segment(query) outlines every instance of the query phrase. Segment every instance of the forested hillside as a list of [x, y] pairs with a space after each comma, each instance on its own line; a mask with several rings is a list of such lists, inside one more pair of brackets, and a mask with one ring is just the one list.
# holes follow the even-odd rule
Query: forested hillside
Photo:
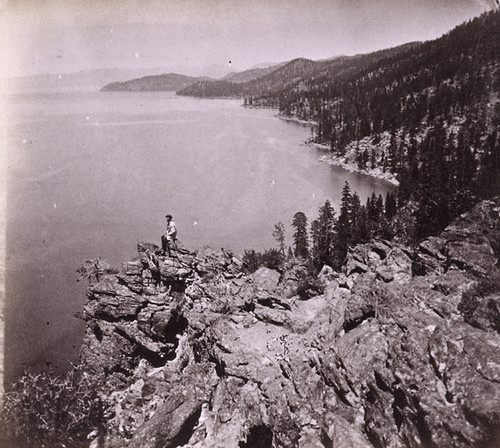
[[397, 205], [414, 223], [413, 238], [419, 238], [439, 232], [456, 216], [469, 208], [480, 199], [500, 193], [500, 140], [498, 133], [500, 122], [500, 11], [487, 13], [459, 26], [439, 39], [422, 43], [414, 43], [365, 55], [341, 57], [326, 61], [295, 60], [264, 77], [239, 85], [223, 82], [195, 84], [178, 93], [199, 96], [240, 96], [248, 105], [278, 108], [283, 116], [309, 121], [314, 124], [314, 142], [326, 145], [338, 160], [356, 164], [359, 169], [376, 168], [395, 175], [399, 182]]
[[350, 56], [343, 56], [322, 61], [314, 61], [303, 58], [298, 58], [281, 65], [270, 73], [245, 83], [235, 82], [230, 76], [218, 81], [199, 82], [179, 91], [177, 94], [200, 97], [216, 97], [225, 96], [244, 97], [248, 104], [252, 104], [278, 108], [285, 97], [291, 101], [294, 92], [298, 94], [308, 89], [308, 84], [311, 80], [318, 79], [322, 76], [332, 80], [337, 76], [350, 72], [371, 62], [378, 61], [392, 55], [397, 56], [407, 49], [417, 45], [412, 43], [398, 47], [377, 52], [366, 55]]
[[247, 70], [241, 72], [237, 72], [231, 73], [221, 78], [221, 81], [228, 81], [232, 83], [243, 83], [248, 82], [253, 80], [267, 75], [284, 65], [288, 62], [283, 62], [285, 63], [274, 64], [267, 67], [259, 68], [259, 67]]

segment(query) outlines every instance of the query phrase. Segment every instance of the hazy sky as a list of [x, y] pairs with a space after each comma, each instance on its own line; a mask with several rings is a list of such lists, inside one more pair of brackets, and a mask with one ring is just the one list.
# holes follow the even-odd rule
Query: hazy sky
[[96, 68], [145, 68], [162, 67], [188, 71], [215, 64], [242, 70], [263, 62], [279, 62], [298, 57], [305, 57], [315, 60], [342, 54], [363, 53], [416, 40], [427, 40], [437, 37], [462, 22], [485, 11], [495, 0], [165, 0], [161, 1], [153, 0], [0, 0], [0, 67], [6, 76], [40, 73], [65, 73]]

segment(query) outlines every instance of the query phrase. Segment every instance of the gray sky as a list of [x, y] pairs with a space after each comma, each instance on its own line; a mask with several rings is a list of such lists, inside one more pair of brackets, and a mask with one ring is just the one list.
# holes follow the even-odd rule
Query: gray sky
[[279, 62], [298, 57], [305, 57], [315, 60], [343, 54], [363, 53], [416, 40], [428, 40], [439, 36], [465, 20], [487, 10], [494, 0], [205, 0], [85, 0], [0, 0], [0, 67], [5, 77], [41, 73], [66, 73], [98, 68], [149, 68], [158, 67], [187, 72], [215, 64], [238, 70], [246, 69], [263, 62]]

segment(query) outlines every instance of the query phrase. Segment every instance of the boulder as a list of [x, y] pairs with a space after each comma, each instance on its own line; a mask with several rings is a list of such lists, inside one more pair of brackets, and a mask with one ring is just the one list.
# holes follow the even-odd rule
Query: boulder
[[[315, 297], [306, 301], [295, 301], [292, 306], [291, 311], [287, 315], [286, 325], [296, 333], [305, 333], [315, 326], [318, 327], [327, 320], [329, 319], [331, 311], [331, 307], [329, 299], [325, 295]], [[336, 308], [340, 306], [338, 303], [335, 303]]]
[[307, 273], [306, 268], [301, 265], [295, 265], [290, 269], [284, 272], [281, 282], [282, 286], [281, 286], [283, 293], [285, 297], [290, 298], [298, 294], [298, 290], [302, 280], [306, 277]]
[[260, 267], [257, 271], [253, 273], [252, 277], [255, 283], [258, 287], [271, 292], [277, 287], [280, 279], [280, 273], [274, 270], [264, 267]]
[[491, 268], [496, 264], [497, 259], [491, 246], [485, 241], [474, 244], [467, 241], [452, 241], [447, 244], [446, 249], [446, 255], [450, 266], [463, 270], [471, 271], [474, 274], [480, 276], [486, 276]]
[[347, 276], [350, 276], [354, 274], [360, 274], [364, 273], [368, 271], [368, 266], [364, 263], [355, 258], [350, 258], [346, 264], [346, 272]]
[[378, 277], [387, 283], [394, 281], [401, 283], [411, 280], [412, 276], [412, 260], [407, 250], [405, 250], [399, 247], [394, 247], [387, 255], [383, 261], [375, 270]]
[[444, 272], [446, 259], [445, 250], [446, 240], [439, 237], [431, 237], [421, 242], [418, 246], [415, 255], [415, 262], [414, 269], [416, 274], [423, 275], [433, 273], [433, 272], [440, 273]]
[[167, 345], [153, 340], [143, 333], [138, 327], [137, 323], [133, 322], [124, 322], [117, 325], [115, 329], [116, 332], [130, 341], [137, 347], [147, 353], [146, 357], [150, 355], [155, 355], [156, 357], [163, 358], [168, 350], [172, 348]]
[[86, 305], [85, 310], [88, 317], [100, 319], [113, 320], [132, 318], [136, 317], [139, 311], [143, 306], [146, 301], [145, 297], [135, 294], [122, 295], [115, 295], [111, 296], [107, 295], [93, 295], [97, 300]]
[[318, 446], [322, 448], [329, 446], [337, 448], [372, 448], [373, 446], [362, 432], [356, 429], [353, 424], [337, 414], [330, 412], [325, 416], [324, 423], [325, 430], [321, 439], [323, 442], [326, 438], [327, 443], [319, 445], [303, 445], [304, 448], [311, 446]]
[[135, 275], [117, 274], [116, 277], [120, 283], [128, 287], [132, 291], [136, 293], [141, 293], [143, 289], [143, 279], [142, 275]]
[[137, 317], [137, 324], [139, 329], [153, 340], [157, 340], [163, 342], [176, 342], [175, 335], [181, 333], [183, 329], [182, 327], [185, 326], [183, 317], [178, 310], [170, 306], [149, 306], [141, 311]]
[[333, 268], [327, 265], [324, 265], [318, 275], [318, 280], [324, 284], [325, 285], [335, 280], [339, 277], [339, 275], [335, 270], [334, 272]]
[[257, 319], [261, 320], [265, 322], [277, 325], [284, 325], [287, 320], [287, 314], [282, 311], [259, 305], [256, 305], [253, 312]]
[[137, 261], [131, 261], [123, 263], [122, 264], [122, 272], [126, 275], [128, 276], [133, 275], [141, 276], [142, 274], [143, 266], [141, 261], [139, 260], [135, 260]]
[[207, 363], [188, 367], [180, 376], [177, 374], [169, 391], [164, 391], [165, 398], [158, 406], [152, 417], [139, 427], [134, 433], [127, 446], [131, 448], [155, 448], [159, 446], [167, 448], [173, 448], [185, 445], [191, 437], [194, 429], [200, 418], [203, 404], [209, 401], [209, 391], [213, 385], [212, 381], [216, 381], [212, 366]]
[[477, 297], [470, 310], [470, 315], [466, 317], [468, 322], [472, 325], [485, 331], [495, 331], [500, 334], [500, 293], [492, 293], [494, 294], [489, 294], [483, 297]]
[[485, 276], [494, 267], [498, 260], [498, 252], [500, 241], [500, 209], [497, 204], [498, 198], [493, 200], [484, 201], [475, 206], [470, 212], [462, 215], [443, 231], [441, 237], [447, 241], [445, 252], [449, 265], [462, 270], [467, 270], [478, 276]]

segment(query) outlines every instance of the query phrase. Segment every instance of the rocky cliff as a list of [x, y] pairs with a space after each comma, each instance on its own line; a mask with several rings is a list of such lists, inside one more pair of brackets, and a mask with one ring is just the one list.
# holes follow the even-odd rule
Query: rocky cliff
[[241, 262], [228, 252], [205, 250], [195, 254], [175, 252], [176, 257], [158, 256], [154, 244], [139, 243], [137, 259], [123, 264], [122, 273], [106, 275], [90, 289], [84, 311], [87, 328], [81, 359], [102, 389], [105, 424], [94, 433], [92, 446], [152, 448], [269, 447], [334, 448], [393, 447], [500, 447], [500, 276], [498, 266], [500, 247], [500, 198], [480, 203], [473, 211], [460, 217], [439, 236], [426, 239], [414, 250], [393, 242], [375, 241], [351, 250], [342, 274], [324, 269], [320, 275], [326, 293], [303, 301], [297, 294], [301, 268], [299, 264], [282, 273], [263, 268], [249, 276], [241, 273]]

